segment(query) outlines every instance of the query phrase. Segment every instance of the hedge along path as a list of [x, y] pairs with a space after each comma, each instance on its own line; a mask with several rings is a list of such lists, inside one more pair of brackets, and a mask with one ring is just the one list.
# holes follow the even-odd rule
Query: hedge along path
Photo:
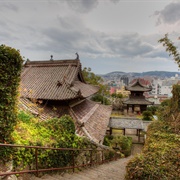
[[132, 155], [126, 158], [122, 158], [117, 160], [118, 161], [114, 161], [101, 165], [90, 168], [84, 169], [75, 173], [70, 173], [60, 174], [56, 173], [52, 174], [45, 174], [43, 177], [39, 178], [38, 178], [34, 176], [28, 178], [31, 180], [74, 180], [98, 180], [96, 179], [103, 180], [125, 180], [126, 168], [127, 163], [128, 163], [131, 158], [138, 153], [140, 153], [143, 147], [143, 145], [141, 144], [133, 144], [132, 151]]
[[[13, 139], [11, 135], [13, 131], [17, 121], [17, 104], [18, 88], [20, 81], [20, 76], [23, 63], [23, 60], [18, 50], [15, 49], [4, 45], [0, 45], [0, 143], [7, 143], [9, 144], [13, 143]], [[12, 152], [13, 151], [8, 148], [1, 148], [0, 150], [1, 160], [6, 161], [11, 158], [11, 154]]]

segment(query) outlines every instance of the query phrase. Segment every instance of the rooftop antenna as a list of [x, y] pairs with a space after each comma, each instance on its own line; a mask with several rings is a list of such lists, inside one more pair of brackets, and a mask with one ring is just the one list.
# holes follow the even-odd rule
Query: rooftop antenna
[[49, 56], [51, 57], [50, 60], [53, 61], [53, 55]]

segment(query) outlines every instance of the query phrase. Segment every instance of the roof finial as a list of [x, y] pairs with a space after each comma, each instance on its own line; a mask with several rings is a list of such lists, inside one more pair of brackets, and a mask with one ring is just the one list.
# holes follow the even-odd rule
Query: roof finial
[[53, 55], [49, 56], [51, 57], [50, 60], [53, 60]]
[[76, 56], [76, 60], [79, 60], [79, 56], [77, 52], [75, 53], [77, 57]]

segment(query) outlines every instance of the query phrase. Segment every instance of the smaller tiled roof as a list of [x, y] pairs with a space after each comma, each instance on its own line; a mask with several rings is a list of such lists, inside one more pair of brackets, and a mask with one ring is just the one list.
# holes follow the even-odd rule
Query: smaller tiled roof
[[111, 118], [109, 123], [109, 127], [117, 129], [125, 129], [123, 128], [128, 129], [144, 129], [143, 125], [143, 121], [142, 120], [134, 119], [127, 119], [123, 118], [125, 119], [115, 118]]
[[89, 138], [90, 138], [97, 143], [102, 143], [104, 139], [105, 133], [106, 135], [106, 130], [109, 123], [109, 119], [111, 114], [112, 108], [111, 106], [107, 106], [100, 104], [96, 104], [98, 103], [85, 99], [87, 100], [85, 100], [79, 104], [75, 105], [76, 106], [71, 107], [71, 109], [79, 122], [81, 123], [83, 127], [82, 129], [86, 135], [88, 134]]
[[21, 84], [20, 91], [21, 97], [37, 99], [50, 100], [69, 100], [81, 97], [84, 98], [88, 97], [96, 93], [99, 89], [99, 87], [87, 84], [84, 80], [82, 75], [81, 68], [81, 64], [79, 60], [51, 60], [49, 61], [28, 61], [24, 66], [23, 71], [21, 75]]
[[55, 105], [50, 104], [46, 103], [41, 105], [41, 104], [31, 102], [29, 99], [25, 98], [20, 98], [19, 101], [19, 109], [24, 110], [30, 112], [35, 115], [41, 120], [45, 120], [56, 117], [60, 117], [63, 115], [67, 114], [71, 116], [75, 121], [76, 133], [81, 136], [85, 136], [87, 137], [94, 142], [98, 144], [102, 144], [106, 133], [106, 130], [108, 126], [112, 108], [111, 106], [107, 106], [85, 99], [80, 101], [76, 101], [73, 103], [69, 105], [58, 105], [58, 103]]
[[139, 79], [135, 79], [137, 80], [131, 85], [125, 87], [126, 90], [130, 91], [134, 91], [145, 92], [153, 90], [152, 89], [152, 88], [145, 86], [141, 83]]
[[40, 120], [46, 120], [51, 118], [58, 117], [58, 115], [57, 111], [54, 111], [53, 113], [52, 109], [46, 107], [45, 109], [40, 106], [39, 106], [34, 102], [33, 102], [30, 100], [26, 98], [19, 98], [18, 105], [19, 110], [22, 110], [26, 112], [29, 112], [34, 115], [38, 117], [39, 117]]

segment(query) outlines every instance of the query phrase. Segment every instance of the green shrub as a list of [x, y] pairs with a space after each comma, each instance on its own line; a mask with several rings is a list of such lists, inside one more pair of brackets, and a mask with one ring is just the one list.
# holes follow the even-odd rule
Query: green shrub
[[158, 106], [149, 106], [148, 108], [147, 106], [147, 111], [151, 112], [153, 116], [154, 115], [155, 115], [158, 108]]
[[33, 117], [33, 115], [25, 113], [24, 111], [19, 111], [18, 114], [18, 116], [17, 116], [20, 121], [26, 123], [30, 123]]
[[110, 105], [111, 104], [109, 100], [104, 96], [100, 94], [97, 94], [95, 95], [90, 99], [96, 102], [100, 102], [105, 105]]
[[[10, 47], [1, 44], [0, 49], [0, 100], [0, 143], [13, 143], [13, 140], [11, 135], [13, 131], [16, 124], [17, 118], [17, 102], [18, 88], [20, 80], [20, 76], [22, 67], [23, 60], [18, 51]], [[2, 148], [1, 146], [0, 151], [0, 155], [4, 160], [10, 158], [11, 151], [9, 150], [7, 151], [8, 148]]]
[[173, 180], [180, 179], [180, 168], [179, 170], [180, 164], [180, 135], [179, 135], [172, 133], [172, 129], [170, 128], [166, 122], [159, 121], [155, 121], [150, 125], [149, 126], [147, 134], [147, 139], [142, 153], [134, 158], [128, 163], [127, 168], [127, 172], [126, 179], [129, 180], [131, 179], [136, 180], [153, 180], [164, 179]]
[[129, 156], [131, 153], [132, 142], [132, 138], [130, 137], [125, 136], [121, 135], [123, 136], [106, 136], [104, 140], [104, 143], [103, 144], [111, 147], [115, 149], [120, 150], [120, 152], [124, 154], [125, 156]]
[[[75, 135], [75, 128], [74, 123], [71, 117], [66, 115], [60, 118], [55, 118], [48, 120], [44, 122], [39, 122], [38, 119], [33, 116], [22, 111], [19, 111], [18, 116], [18, 122], [13, 133], [13, 139], [16, 144], [24, 145], [43, 146], [61, 148], [81, 148], [86, 147], [91, 143], [85, 139]], [[66, 151], [47, 150], [43, 150], [39, 149], [38, 154], [39, 168], [56, 167], [60, 167], [66, 165], [72, 161], [72, 152]], [[14, 166], [16, 167], [16, 170], [18, 170], [17, 167], [22, 169], [26, 167], [33, 168], [35, 165], [35, 150], [33, 149], [17, 148], [17, 151], [14, 152], [13, 157]], [[77, 151], [75, 155], [78, 155], [79, 152]]]
[[113, 138], [113, 136], [111, 135], [106, 135], [104, 138], [104, 142], [102, 143], [106, 146], [110, 146], [111, 145], [111, 141]]
[[143, 120], [151, 121], [153, 117], [152, 114], [152, 112], [150, 111], [143, 111], [142, 115], [143, 115], [142, 121]]

